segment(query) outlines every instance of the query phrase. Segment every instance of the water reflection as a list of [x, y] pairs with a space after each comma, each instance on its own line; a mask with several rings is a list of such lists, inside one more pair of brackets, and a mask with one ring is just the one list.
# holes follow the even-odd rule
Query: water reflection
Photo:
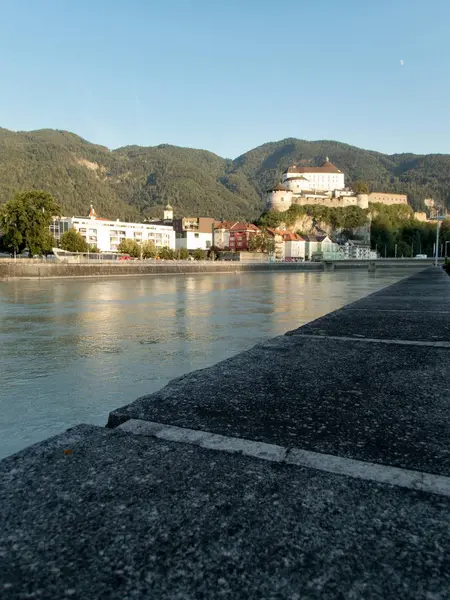
[[16, 281], [0, 283], [0, 344], [3, 369], [0, 375], [0, 457], [80, 422], [104, 425], [109, 410], [160, 388], [175, 376], [209, 365], [251, 347], [256, 343], [289, 330], [397, 280], [407, 273], [379, 271], [375, 276], [359, 271], [331, 273], [243, 273], [115, 279]]

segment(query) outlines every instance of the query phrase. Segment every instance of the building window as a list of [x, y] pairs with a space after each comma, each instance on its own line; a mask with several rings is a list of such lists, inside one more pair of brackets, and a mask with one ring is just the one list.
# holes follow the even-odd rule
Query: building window
[[199, 238], [199, 233], [195, 233], [194, 236], [195, 238]]

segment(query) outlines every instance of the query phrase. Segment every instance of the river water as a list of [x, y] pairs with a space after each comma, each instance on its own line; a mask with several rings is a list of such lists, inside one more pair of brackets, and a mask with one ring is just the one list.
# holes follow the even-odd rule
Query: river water
[[109, 411], [163, 387], [169, 380], [184, 373], [210, 365], [251, 347], [257, 343], [290, 330], [398, 280], [406, 275], [406, 271], [395, 269], [369, 274], [366, 270], [338, 271], [331, 273], [288, 273], [284, 272], [153, 276], [144, 278], [16, 280], [0, 284], [0, 458], [79, 423], [105, 425]]

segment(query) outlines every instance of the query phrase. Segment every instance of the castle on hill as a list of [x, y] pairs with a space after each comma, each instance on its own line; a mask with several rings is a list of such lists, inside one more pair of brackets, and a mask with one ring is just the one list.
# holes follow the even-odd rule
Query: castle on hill
[[369, 194], [358, 194], [345, 185], [345, 174], [334, 165], [327, 157], [320, 167], [293, 165], [283, 172], [281, 182], [266, 192], [266, 209], [286, 212], [292, 204], [303, 205], [323, 205], [331, 207], [342, 207], [357, 206], [363, 209], [369, 208], [369, 203], [379, 202], [385, 204], [407, 204], [407, 196], [403, 194], [373, 192]]

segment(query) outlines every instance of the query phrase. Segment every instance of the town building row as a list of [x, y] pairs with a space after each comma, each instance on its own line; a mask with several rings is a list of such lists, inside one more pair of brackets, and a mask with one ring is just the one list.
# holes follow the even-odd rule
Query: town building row
[[326, 235], [301, 235], [282, 229], [267, 229], [263, 232], [255, 224], [237, 221], [218, 221], [208, 217], [189, 217], [174, 219], [172, 206], [166, 205], [162, 221], [135, 223], [118, 220], [109, 220], [98, 216], [92, 206], [88, 217], [55, 217], [51, 226], [51, 232], [58, 244], [64, 233], [72, 228], [79, 232], [88, 245], [106, 253], [117, 252], [122, 240], [131, 239], [141, 244], [148, 241], [153, 242], [156, 248], [185, 249], [192, 252], [198, 249], [207, 250], [212, 249], [235, 252], [247, 252], [252, 249], [251, 237], [256, 236], [267, 236], [273, 239], [273, 248], [272, 257], [277, 260], [312, 260], [318, 256], [325, 258], [371, 258], [370, 246], [354, 241], [340, 244]]

